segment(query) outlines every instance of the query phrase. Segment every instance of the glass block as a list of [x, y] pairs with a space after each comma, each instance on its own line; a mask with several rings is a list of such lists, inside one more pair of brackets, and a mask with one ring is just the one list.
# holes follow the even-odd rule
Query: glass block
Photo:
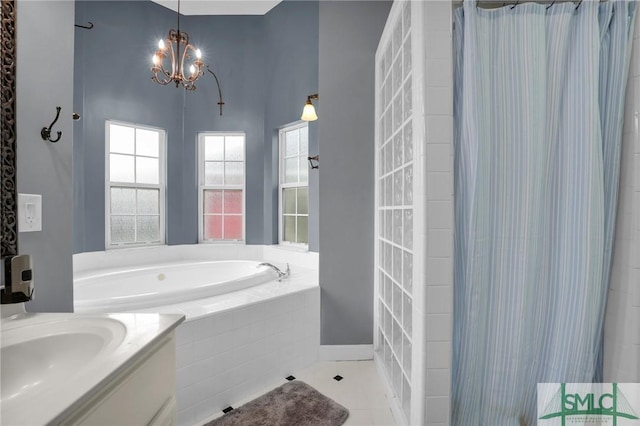
[[159, 215], [159, 190], [155, 189], [137, 189], [137, 213], [140, 214], [155, 215]]
[[399, 245], [402, 245], [402, 235], [403, 231], [402, 220], [402, 210], [398, 209], [393, 211], [393, 242]]
[[404, 168], [404, 205], [413, 205], [413, 169], [411, 165]]
[[117, 215], [124, 214], [135, 214], [136, 210], [136, 194], [135, 189], [123, 188], [111, 188], [110, 196], [111, 206], [111, 214]]
[[113, 124], [109, 124], [109, 148], [111, 153], [134, 154], [135, 145], [134, 138], [134, 128]]
[[300, 178], [299, 178], [301, 183], [306, 183], [308, 182], [308, 178], [309, 164], [305, 157], [300, 157], [299, 162], [299, 168], [300, 166], [299, 174]]
[[160, 133], [157, 131], [137, 128], [136, 130], [136, 155], [139, 155], [153, 157], [159, 157], [159, 141]]
[[397, 359], [397, 353], [393, 347], [395, 355], [392, 362], [392, 385], [394, 391], [396, 395], [400, 398], [402, 389], [401, 390], [402, 382], [402, 371], [399, 363]]
[[389, 244], [385, 244], [385, 270], [390, 276], [392, 273], [392, 246]]
[[130, 243], [135, 242], [135, 216], [119, 216], [111, 215], [110, 225], [111, 243]]
[[205, 161], [205, 185], [223, 185], [224, 162], [217, 162]]
[[385, 180], [385, 184], [386, 198], [387, 202], [386, 203], [387, 206], [391, 206], [393, 203], [393, 179], [392, 175], [389, 175]]
[[410, 337], [412, 334], [412, 301], [410, 297], [405, 293], [403, 293], [403, 299], [402, 303], [403, 307], [402, 320], [403, 328]]
[[296, 242], [306, 244], [308, 244], [308, 217], [304, 216], [297, 216], [297, 238]]
[[393, 127], [394, 131], [402, 126], [403, 116], [402, 107], [403, 109], [403, 99], [402, 90], [395, 96], [393, 102]]
[[222, 209], [223, 205], [222, 201], [223, 197], [223, 190], [205, 190], [204, 193], [204, 213], [207, 214], [218, 213], [222, 213], [223, 211]]
[[155, 242], [160, 241], [160, 223], [159, 216], [156, 215], [152, 216], [136, 216], [137, 236], [137, 242]]
[[384, 125], [385, 129], [385, 138], [384, 136], [385, 141], [388, 140], [391, 135], [393, 131], [391, 119], [391, 108], [388, 108], [384, 115], [384, 119], [385, 121]]
[[308, 188], [304, 187], [302, 188], [298, 188], [297, 193], [297, 213], [300, 214], [308, 214]]
[[385, 341], [384, 347], [384, 361], [385, 371], [386, 371], [389, 378], [390, 380], [391, 378], [392, 372], [392, 368], [393, 356], [391, 348], [388, 341]]
[[204, 215], [204, 240], [222, 240], [222, 215]]
[[385, 275], [382, 269], [378, 268], [378, 286], [379, 296], [381, 300], [384, 300], [384, 292], [385, 290], [384, 285], [384, 281]]
[[408, 294], [412, 294], [413, 265], [412, 254], [405, 251], [403, 254], [404, 269], [402, 278], [403, 286], [405, 290]]
[[412, 344], [405, 334], [403, 337], [403, 360], [402, 362], [403, 368], [408, 377], [412, 377], [411, 376]]
[[243, 204], [242, 195], [242, 191], [232, 190], [225, 190], [224, 193], [224, 211], [226, 214], [231, 213], [242, 213], [242, 202]]
[[284, 199], [283, 204], [283, 214], [296, 214], [296, 194], [297, 188], [286, 188], [282, 190]]
[[308, 152], [308, 127], [303, 127], [299, 129], [300, 147], [300, 155], [307, 156]]
[[379, 210], [378, 213], [378, 236], [382, 238], [384, 238], [385, 223], [385, 211], [383, 210]]
[[297, 129], [295, 130], [287, 131], [285, 134], [285, 157], [295, 156], [299, 155], [299, 133]]
[[406, 417], [406, 418], [410, 418], [411, 396], [411, 389], [409, 383], [405, 377], [403, 378], [402, 401], [402, 409]]
[[240, 136], [225, 136], [224, 157], [225, 161], [244, 161], [244, 137]]
[[385, 81], [384, 92], [384, 98], [385, 100], [383, 106], [383, 110], [389, 107], [390, 107], [391, 102], [393, 93], [392, 92], [393, 88], [392, 87], [392, 80], [391, 75], [388, 75]]
[[284, 222], [284, 233], [283, 240], [290, 242], [296, 242], [295, 230], [296, 224], [295, 220], [295, 216], [284, 216], [283, 220]]
[[135, 179], [134, 161], [134, 157], [129, 155], [110, 154], [110, 176], [109, 178], [111, 182], [119, 182], [134, 183]]
[[393, 284], [392, 280], [385, 274], [385, 279], [384, 283], [385, 289], [385, 293], [386, 299], [385, 297], [385, 302], [390, 308], [392, 305], [392, 297], [393, 291], [392, 293]]
[[385, 174], [391, 172], [393, 169], [393, 144], [389, 143], [384, 147], [385, 165], [384, 172]]
[[387, 68], [387, 75], [390, 71], [390, 69], [392, 65], [392, 48], [391, 44], [393, 43], [388, 43], [384, 52], [384, 60], [386, 64]]
[[402, 317], [402, 305], [403, 299], [402, 301], [403, 296], [402, 295], [403, 293], [401, 289], [398, 284], [393, 284], [392, 290], [393, 294], [392, 307], [393, 315], [400, 321]]
[[242, 215], [224, 215], [224, 240], [242, 240]]
[[399, 248], [393, 246], [393, 273], [392, 277], [397, 283], [401, 283], [402, 278], [403, 274], [402, 267], [402, 250]]
[[405, 35], [409, 33], [410, 32], [411, 22], [411, 2], [405, 2], [403, 10], [403, 18], [402, 16], [403, 24], [403, 31]]
[[402, 205], [403, 201], [403, 188], [402, 184], [403, 180], [403, 171], [399, 170], [394, 173], [393, 177], [394, 181], [393, 203], [396, 207]]
[[384, 135], [385, 135], [384, 120], [384, 115], [382, 115], [379, 120], [378, 125], [379, 123], [379, 131], [378, 140], [379, 146], [383, 146], [385, 142]]
[[393, 56], [395, 57], [397, 53], [401, 50], [403, 37], [402, 28], [402, 20], [398, 19], [394, 27], [392, 36], [393, 38], [392, 45], [393, 43]]
[[406, 120], [411, 116], [412, 110], [412, 82], [410, 78], [405, 82], [404, 86], [402, 102], [403, 106], [403, 110], [402, 121]]
[[384, 269], [384, 259], [385, 253], [384, 246], [384, 242], [380, 240], [381, 241], [378, 241], [379, 248], [378, 246], [379, 253], [379, 257], [378, 261], [379, 261], [378, 265], [383, 271]]
[[411, 46], [411, 37], [408, 37], [405, 42], [403, 49], [402, 55], [403, 69], [405, 76], [411, 72], [412, 65]]
[[393, 71], [392, 78], [392, 96], [395, 96], [401, 89], [404, 77], [402, 70], [402, 63], [399, 57], [394, 63], [392, 73]]
[[407, 122], [404, 127], [403, 131], [404, 153], [405, 163], [409, 162], [413, 160], [413, 149], [412, 126], [412, 122]]
[[205, 161], [224, 161], [224, 136], [205, 136]]
[[158, 184], [160, 179], [159, 159], [155, 158], [140, 157], [136, 157], [136, 182], [139, 183], [154, 184]]
[[225, 178], [224, 180], [226, 185], [242, 185], [244, 182], [244, 162], [225, 162]]
[[393, 163], [394, 169], [402, 166], [403, 162], [403, 147], [402, 132], [398, 132], [394, 137], [393, 142]]
[[403, 230], [403, 246], [408, 249], [413, 250], [413, 209], [405, 209], [404, 211]]
[[386, 223], [385, 224], [385, 237], [388, 241], [392, 241], [393, 225], [393, 214], [391, 210], [387, 210], [386, 212], [385, 219]]
[[386, 62], [384, 58], [384, 56], [383, 54], [380, 58], [379, 65], [378, 63], [379, 71], [379, 77], [381, 81], [383, 80], [386, 74], [387, 69]]
[[287, 183], [298, 182], [298, 173], [299, 167], [298, 165], [299, 157], [295, 157], [291, 158], [285, 158], [285, 182]]
[[393, 325], [392, 321], [391, 313], [386, 309], [385, 308], [383, 318], [384, 316], [384, 324], [383, 322], [385, 334], [390, 341], [392, 334], [392, 325]]

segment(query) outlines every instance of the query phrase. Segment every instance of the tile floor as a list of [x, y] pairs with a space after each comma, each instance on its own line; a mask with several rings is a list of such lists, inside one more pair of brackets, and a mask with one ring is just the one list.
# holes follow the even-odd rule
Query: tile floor
[[[305, 369], [293, 374], [296, 378], [312, 386], [320, 392], [347, 408], [350, 412], [350, 416], [344, 426], [396, 426], [395, 422], [385, 395], [383, 386], [379, 378], [373, 361], [335, 361], [333, 362], [318, 362]], [[283, 379], [282, 383], [276, 385], [237, 403], [238, 407], [287, 381]], [[337, 375], [342, 376], [343, 380], [337, 381], [333, 378]], [[221, 413], [200, 423], [203, 424], [215, 417], [219, 417]]]

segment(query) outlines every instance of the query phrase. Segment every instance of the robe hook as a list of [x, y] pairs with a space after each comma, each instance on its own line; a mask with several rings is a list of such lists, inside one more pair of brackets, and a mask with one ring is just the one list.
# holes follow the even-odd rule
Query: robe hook
[[94, 25], [91, 21], [88, 21], [88, 25], [87, 26], [76, 24], [73, 25], [76, 27], [90, 30], [91, 29], [95, 26]]
[[53, 125], [56, 123], [59, 118], [61, 110], [61, 106], [57, 106], [56, 109], [57, 110], [55, 119], [53, 121], [49, 127], [43, 127], [41, 131], [41, 136], [43, 140], [55, 143], [59, 141], [62, 135], [62, 131], [58, 131], [57, 133], [58, 137], [54, 140], [51, 139], [51, 133]]

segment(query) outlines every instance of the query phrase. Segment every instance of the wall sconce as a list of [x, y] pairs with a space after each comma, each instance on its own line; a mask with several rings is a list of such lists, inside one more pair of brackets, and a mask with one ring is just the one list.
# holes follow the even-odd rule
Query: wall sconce
[[315, 109], [311, 101], [313, 99], [319, 99], [319, 95], [317, 93], [308, 96], [302, 113], [301, 120], [306, 121], [314, 121], [318, 119]]

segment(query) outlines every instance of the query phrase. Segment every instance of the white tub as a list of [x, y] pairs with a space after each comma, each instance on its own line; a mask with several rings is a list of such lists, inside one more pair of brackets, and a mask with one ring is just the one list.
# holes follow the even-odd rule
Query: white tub
[[176, 304], [220, 295], [273, 281], [276, 277], [276, 272], [265, 266], [260, 266], [258, 261], [224, 260], [225, 261], [184, 262], [137, 267], [127, 267], [116, 270], [98, 271], [83, 274], [74, 279], [74, 311], [81, 313], [138, 311], [150, 308]]
[[[184, 425], [200, 424], [215, 413], [271, 386], [317, 360], [320, 340], [320, 293], [318, 283], [318, 254], [299, 252], [268, 246], [216, 245], [161, 246], [76, 254], [74, 258], [74, 303], [76, 312], [144, 312], [183, 313], [187, 320], [176, 329], [177, 424]], [[291, 263], [291, 277], [280, 282], [275, 281], [276, 273], [266, 267], [256, 267], [263, 260], [282, 268]]]

